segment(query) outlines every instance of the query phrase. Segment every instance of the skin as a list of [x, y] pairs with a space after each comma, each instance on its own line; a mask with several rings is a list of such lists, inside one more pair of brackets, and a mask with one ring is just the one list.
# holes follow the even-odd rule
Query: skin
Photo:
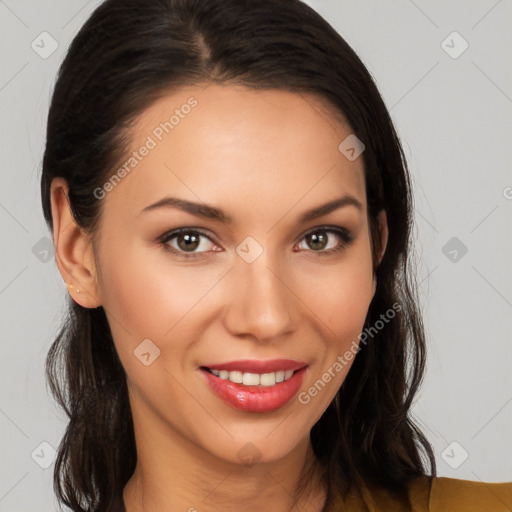
[[[336, 394], [350, 368], [352, 360], [306, 405], [294, 398], [282, 408], [269, 413], [249, 413], [231, 408], [210, 391], [198, 368], [209, 363], [248, 359], [286, 358], [305, 361], [309, 364], [301, 391], [307, 391], [359, 337], [375, 289], [362, 157], [350, 162], [337, 148], [352, 130], [333, 117], [316, 97], [275, 90], [257, 91], [237, 86], [186, 87], [157, 101], [138, 118], [132, 128], [132, 150], [137, 150], [158, 125], [192, 96], [199, 102], [102, 201], [102, 217], [93, 241], [74, 223], [67, 201], [67, 183], [59, 178], [52, 183], [52, 205], [57, 263], [73, 299], [86, 308], [104, 306], [117, 350], [127, 375], [138, 453], [138, 466], [123, 492], [127, 512], [170, 510], [225, 511], [320, 511], [326, 496], [318, 477], [311, 479], [311, 492], [294, 503], [295, 487], [304, 464], [315, 462], [308, 434]], [[188, 260], [167, 250], [158, 240], [165, 233], [181, 227], [201, 229], [212, 238], [200, 237], [200, 247], [190, 250], [205, 257]], [[234, 218], [231, 225], [163, 206], [143, 213], [142, 209], [168, 195], [218, 207]], [[360, 201], [361, 210], [350, 204], [309, 222], [298, 224], [301, 213], [347, 194]], [[304, 237], [313, 230], [317, 235], [326, 224], [347, 229], [354, 240], [328, 256], [319, 252], [344, 244], [341, 237], [330, 230], [324, 250]], [[235, 248], [250, 235], [264, 251], [252, 264], [240, 257]], [[160, 356], [146, 367], [133, 352], [147, 338], [160, 349]], [[245, 466], [236, 453], [249, 442], [258, 449], [258, 463]], [[380, 215], [381, 259], [388, 238], [384, 211]], [[166, 243], [187, 255], [183, 239], [176, 237]]]

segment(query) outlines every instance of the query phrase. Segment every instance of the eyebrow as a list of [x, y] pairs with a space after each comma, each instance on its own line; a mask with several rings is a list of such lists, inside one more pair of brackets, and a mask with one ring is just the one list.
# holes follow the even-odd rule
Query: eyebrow
[[[218, 221], [227, 224], [233, 224], [233, 218], [229, 215], [219, 208], [208, 205], [204, 203], [198, 203], [174, 197], [167, 196], [156, 202], [144, 208], [141, 213], [152, 211], [161, 208], [175, 208], [196, 216]], [[352, 206], [363, 212], [364, 208], [360, 201], [353, 196], [349, 195], [345, 195], [327, 203], [313, 208], [303, 213], [299, 218], [299, 223], [305, 223], [325, 215], [343, 207]]]

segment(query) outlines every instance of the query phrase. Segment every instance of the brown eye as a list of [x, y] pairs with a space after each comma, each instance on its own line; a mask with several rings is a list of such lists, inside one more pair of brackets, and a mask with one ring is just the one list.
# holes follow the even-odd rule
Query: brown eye
[[199, 238], [201, 237], [196, 234], [179, 234], [176, 238], [177, 244], [181, 250], [188, 251], [194, 251], [198, 247], [200, 243]]
[[315, 250], [324, 250], [328, 242], [328, 237], [326, 232], [319, 231], [306, 235], [305, 238], [309, 247]]
[[350, 232], [343, 228], [333, 228], [323, 227], [325, 228], [312, 230], [303, 237], [306, 247], [299, 245], [299, 248], [309, 250], [309, 252], [314, 252], [319, 254], [317, 255], [328, 255], [342, 250], [352, 242], [354, 238]]
[[212, 247], [217, 247], [207, 235], [195, 230], [187, 229], [178, 229], [163, 235], [160, 239], [160, 243], [172, 252], [180, 256], [189, 258], [192, 257], [200, 257], [204, 256], [209, 252], [213, 250]]

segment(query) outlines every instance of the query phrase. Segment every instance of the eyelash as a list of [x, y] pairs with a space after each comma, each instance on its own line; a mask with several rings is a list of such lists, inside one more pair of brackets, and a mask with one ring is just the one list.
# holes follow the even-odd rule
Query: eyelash
[[[178, 250], [167, 243], [171, 240], [182, 234], [194, 234], [203, 236], [213, 243], [216, 243], [206, 233], [199, 229], [185, 228], [181, 228], [166, 233], [158, 239], [158, 243], [162, 245], [165, 249], [185, 259], [196, 259], [205, 257], [211, 251], [206, 251], [195, 253], [188, 253], [185, 251]], [[326, 250], [317, 251], [309, 250], [319, 256], [328, 256], [340, 252], [348, 246], [354, 240], [354, 236], [346, 229], [333, 226], [322, 226], [313, 229], [304, 234], [301, 241], [309, 235], [321, 232], [324, 233], [333, 233], [339, 236], [341, 241], [337, 247]]]

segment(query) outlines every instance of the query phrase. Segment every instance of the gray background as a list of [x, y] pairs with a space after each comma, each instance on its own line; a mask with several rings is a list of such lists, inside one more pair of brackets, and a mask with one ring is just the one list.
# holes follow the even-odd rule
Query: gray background
[[[402, 138], [415, 183], [416, 238], [423, 305], [429, 345], [428, 372], [413, 411], [435, 449], [440, 475], [471, 480], [512, 481], [512, 342], [511, 216], [512, 202], [511, 147], [512, 63], [512, 2], [505, 0], [458, 1], [382, 0], [365, 1], [308, 0], [309, 4], [326, 17], [354, 48], [374, 76]], [[0, 0], [0, 109], [2, 150], [0, 154], [0, 221], [2, 234], [0, 288], [2, 315], [0, 428], [1, 436], [0, 511], [54, 510], [52, 447], [57, 448], [65, 426], [64, 417], [46, 392], [43, 361], [59, 325], [66, 294], [48, 242], [49, 233], [42, 219], [39, 194], [40, 167], [44, 146], [46, 112], [57, 68], [74, 34], [99, 2], [78, 0]], [[59, 46], [50, 56], [52, 40], [41, 32], [48, 32]]]

